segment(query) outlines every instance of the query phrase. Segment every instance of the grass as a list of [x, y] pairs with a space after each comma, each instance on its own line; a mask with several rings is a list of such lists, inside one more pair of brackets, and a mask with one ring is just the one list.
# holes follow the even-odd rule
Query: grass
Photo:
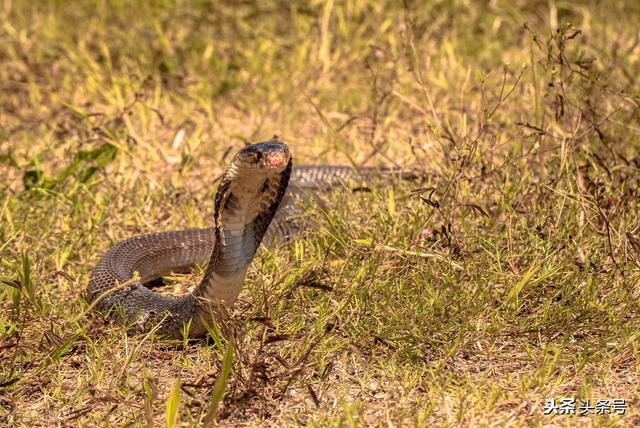
[[[215, 2], [157, 1], [150, 5], [125, 1], [6, 1], [0, 2], [0, 390], [0, 424], [12, 426], [189, 426], [205, 422], [225, 425], [414, 426], [637, 426], [640, 422], [640, 218], [640, 86], [639, 5], [635, 2], [557, 1], [413, 2], [355, 0], [318, 2]], [[319, 224], [285, 247], [261, 251], [251, 267], [245, 289], [221, 329], [212, 328], [211, 339], [194, 343], [165, 341], [152, 334], [134, 334], [91, 311], [81, 295], [95, 262], [111, 244], [136, 234], [210, 225], [216, 181], [235, 149], [276, 134], [289, 144], [297, 162], [412, 166], [428, 173], [425, 182], [379, 183], [371, 193], [331, 194], [328, 212], [309, 206], [306, 215]], [[545, 398], [626, 398], [626, 415], [543, 416]], [[168, 279], [176, 293], [198, 279], [198, 270]]]

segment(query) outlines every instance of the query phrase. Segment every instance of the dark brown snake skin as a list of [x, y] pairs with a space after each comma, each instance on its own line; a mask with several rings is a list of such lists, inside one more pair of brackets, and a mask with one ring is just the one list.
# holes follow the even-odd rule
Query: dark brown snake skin
[[[295, 226], [287, 221], [296, 194], [307, 198], [314, 190], [327, 188], [348, 180], [357, 180], [374, 170], [356, 172], [353, 168], [342, 166], [304, 166], [292, 169], [292, 160], [287, 147], [276, 139], [247, 146], [237, 153], [223, 176], [215, 197], [215, 225], [210, 228], [165, 232], [134, 237], [118, 243], [108, 250], [92, 271], [86, 297], [98, 309], [115, 315], [133, 324], [137, 330], [147, 330], [156, 327], [158, 331], [172, 338], [181, 338], [188, 329], [188, 337], [201, 337], [207, 333], [207, 325], [219, 311], [221, 301], [230, 306], [235, 301], [243, 285], [246, 272], [263, 238], [269, 243], [295, 233]], [[171, 272], [180, 271], [208, 260], [209, 264], [202, 280], [194, 292], [183, 296], [167, 297], [146, 288], [144, 284]], [[282, 208], [275, 214], [282, 201]]]

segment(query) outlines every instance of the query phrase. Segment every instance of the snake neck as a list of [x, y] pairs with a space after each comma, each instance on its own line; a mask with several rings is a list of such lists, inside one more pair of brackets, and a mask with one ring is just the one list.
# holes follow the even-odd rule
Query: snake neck
[[[277, 209], [286, 191], [291, 170], [291, 160], [284, 172], [274, 176], [255, 175], [245, 177], [241, 180], [225, 176], [220, 184], [215, 200], [215, 230], [216, 236], [214, 248], [204, 277], [194, 294], [195, 298], [206, 306], [222, 301], [227, 305], [233, 304], [241, 290], [248, 268]], [[234, 171], [229, 171], [230, 177]]]
[[204, 300], [222, 300], [229, 306], [235, 301], [239, 293], [250, 262], [256, 252], [258, 244], [253, 226], [261, 208], [259, 192], [268, 179], [259, 176], [243, 181], [241, 185], [234, 183], [224, 187], [221, 202], [221, 208], [216, 214], [216, 243], [204, 278], [197, 290], [197, 296]]

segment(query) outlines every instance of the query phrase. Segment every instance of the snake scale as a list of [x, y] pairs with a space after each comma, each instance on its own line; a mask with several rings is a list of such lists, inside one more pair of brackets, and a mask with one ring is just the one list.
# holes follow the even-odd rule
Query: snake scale
[[[295, 194], [302, 195], [319, 188], [325, 188], [348, 179], [358, 178], [363, 173], [346, 166], [303, 166], [292, 169], [292, 157], [287, 146], [278, 140], [274, 139], [243, 147], [234, 157], [222, 178], [215, 196], [214, 227], [202, 229], [191, 229], [138, 236], [119, 242], [108, 250], [93, 269], [85, 296], [97, 309], [120, 317], [131, 323], [139, 330], [148, 330], [155, 325], [162, 334], [172, 338], [181, 338], [186, 330], [193, 339], [207, 334], [207, 325], [220, 307], [221, 302], [227, 305], [233, 304], [242, 288], [247, 270], [265, 234], [275, 235], [287, 233], [286, 218]], [[162, 296], [143, 285], [173, 271], [179, 271], [208, 260], [208, 265], [204, 277], [193, 292], [182, 296]]]

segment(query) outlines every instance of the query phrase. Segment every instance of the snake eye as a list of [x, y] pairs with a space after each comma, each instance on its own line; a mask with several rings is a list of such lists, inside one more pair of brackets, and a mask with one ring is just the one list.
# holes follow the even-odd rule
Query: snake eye
[[251, 157], [252, 161], [256, 162], [256, 163], [260, 161], [261, 160], [263, 156], [261, 152], [252, 152], [252, 156]]
[[246, 153], [246, 159], [249, 161], [255, 162], [260, 160], [262, 156], [262, 155], [260, 152], [252, 151]]

